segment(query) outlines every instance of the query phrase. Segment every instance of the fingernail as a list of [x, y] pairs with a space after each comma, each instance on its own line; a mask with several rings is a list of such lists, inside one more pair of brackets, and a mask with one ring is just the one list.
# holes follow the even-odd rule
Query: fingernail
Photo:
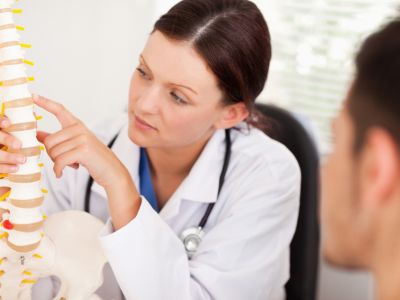
[[32, 98], [34, 101], [38, 101], [39, 100], [39, 96], [36, 94], [32, 94]]
[[11, 171], [14, 172], [18, 171], [19, 167], [16, 165], [12, 166], [11, 167]]
[[3, 128], [8, 127], [10, 126], [10, 122], [6, 120], [3, 120], [1, 123], [1, 125]]

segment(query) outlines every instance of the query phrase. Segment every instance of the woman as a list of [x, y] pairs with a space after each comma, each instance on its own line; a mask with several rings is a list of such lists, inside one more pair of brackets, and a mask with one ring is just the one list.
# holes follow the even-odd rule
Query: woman
[[[245, 0], [183, 0], [157, 21], [140, 57], [131, 82], [129, 101], [128, 118], [119, 118], [105, 123], [92, 133], [75, 117], [59, 104], [41, 97], [35, 97], [36, 104], [54, 114], [60, 121], [62, 129], [52, 134], [40, 132], [37, 137], [45, 146], [50, 157], [54, 162], [54, 173], [59, 180], [55, 180], [50, 171], [46, 174], [50, 195], [47, 200], [48, 210], [52, 212], [63, 209], [87, 209], [107, 223], [100, 239], [120, 288], [128, 299], [283, 299], [285, 283], [289, 277], [289, 245], [296, 227], [300, 181], [300, 173], [296, 161], [285, 147], [272, 140], [255, 127], [254, 102], [265, 86], [271, 54], [269, 31], [262, 15], [254, 4]], [[200, 241], [195, 239], [184, 245], [180, 236], [190, 228], [192, 234], [202, 219], [206, 219]], [[100, 296], [110, 300], [117, 288], [112, 288], [113, 281], [107, 279]], [[89, 173], [93, 180], [93, 185], [87, 184]], [[80, 165], [85, 166], [77, 171], [66, 167], [71, 166], [76, 169]], [[85, 189], [88, 193], [89, 202], [85, 202]], [[227, 173], [221, 176], [224, 165]], [[193, 237], [200, 238], [196, 231]], [[207, 219], [207, 208], [211, 211]]]

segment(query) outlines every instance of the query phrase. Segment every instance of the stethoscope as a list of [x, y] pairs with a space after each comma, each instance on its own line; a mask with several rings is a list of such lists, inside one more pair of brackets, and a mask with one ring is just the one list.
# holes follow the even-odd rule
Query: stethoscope
[[[204, 228], [214, 207], [215, 202], [209, 204], [198, 226], [185, 229], [180, 236], [186, 252], [189, 258], [191, 258], [197, 250], [201, 242], [204, 235]], [[229, 165], [231, 153], [231, 144], [230, 129], [225, 129], [225, 152], [223, 164], [219, 179], [219, 182], [217, 198], [218, 199], [221, 190], [224, 183], [226, 173]], [[87, 183], [85, 195], [84, 210], [89, 213], [90, 211], [90, 192], [94, 181], [92, 177], [89, 177], [88, 183]], [[108, 147], [111, 149], [115, 142], [118, 136], [118, 134], [109, 142]]]

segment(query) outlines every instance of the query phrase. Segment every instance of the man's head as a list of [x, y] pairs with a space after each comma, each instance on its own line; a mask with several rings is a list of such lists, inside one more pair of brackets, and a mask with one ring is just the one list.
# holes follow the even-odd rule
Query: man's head
[[370, 36], [364, 43], [356, 59], [356, 76], [348, 94], [344, 107], [334, 124], [335, 146], [333, 152], [328, 158], [323, 173], [322, 218], [325, 242], [324, 247], [325, 257], [333, 263], [349, 267], [370, 267], [378, 255], [391, 255], [390, 251], [400, 250], [400, 82], [400, 18], [393, 21], [378, 32]]

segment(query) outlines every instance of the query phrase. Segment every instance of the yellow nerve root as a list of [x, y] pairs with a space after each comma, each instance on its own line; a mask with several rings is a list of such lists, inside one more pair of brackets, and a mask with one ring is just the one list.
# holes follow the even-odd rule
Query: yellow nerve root
[[25, 279], [21, 281], [21, 285], [24, 284], [34, 284], [38, 281], [35, 280]]
[[23, 60], [25, 64], [29, 65], [34, 66], [34, 62], [24, 59], [25, 60]]
[[31, 48], [32, 48], [32, 45], [31, 44], [21, 43], [20, 42], [20, 46], [23, 48], [28, 48], [26, 49]]
[[0, 197], [0, 201], [5, 201], [7, 197], [8, 199], [9, 196], [11, 191], [9, 191], [7, 192], [1, 196]]

